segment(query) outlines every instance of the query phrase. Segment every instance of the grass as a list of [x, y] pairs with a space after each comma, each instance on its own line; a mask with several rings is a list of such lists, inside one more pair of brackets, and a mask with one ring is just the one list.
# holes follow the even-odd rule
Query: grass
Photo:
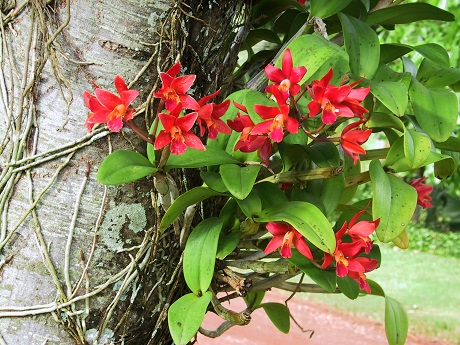
[[[410, 332], [418, 336], [424, 335], [432, 339], [440, 340], [444, 339], [454, 344], [460, 344], [460, 295], [458, 291], [460, 284], [460, 259], [456, 258], [436, 256], [432, 254], [410, 251], [397, 250], [387, 247], [382, 247], [382, 263], [380, 268], [372, 272], [368, 273], [368, 277], [379, 283], [388, 295], [403, 303], [408, 313], [410, 325]], [[373, 296], [365, 296], [352, 301], [341, 295], [327, 295], [311, 294], [310, 298], [332, 306], [342, 311], [366, 316], [372, 319], [384, 322], [384, 298]]]

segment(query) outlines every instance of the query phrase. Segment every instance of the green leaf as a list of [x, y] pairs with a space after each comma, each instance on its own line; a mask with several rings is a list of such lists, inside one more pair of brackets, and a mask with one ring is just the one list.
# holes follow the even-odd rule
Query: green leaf
[[[353, 159], [347, 155], [344, 155], [343, 164], [343, 176], [345, 180], [349, 176], [358, 175], [361, 171], [361, 164], [354, 164]], [[358, 186], [347, 188], [343, 188], [339, 202], [339, 204], [346, 204], [351, 201], [356, 193]]]
[[241, 233], [240, 232], [235, 230], [227, 234], [222, 234], [219, 238], [219, 242], [217, 251], [216, 256], [217, 259], [222, 260], [224, 259], [230, 254], [234, 251], [239, 243], [241, 237]]
[[248, 195], [245, 199], [241, 200], [237, 199], [236, 200], [240, 208], [247, 218], [252, 218], [253, 215], [262, 210], [262, 203], [260, 198], [257, 192], [253, 189]]
[[431, 141], [428, 137], [413, 130], [407, 129], [404, 135], [404, 153], [408, 163], [413, 169], [418, 168], [424, 165], [430, 153], [431, 149]]
[[315, 246], [324, 251], [330, 253], [334, 252], [336, 244], [334, 233], [329, 222], [322, 212], [315, 206], [309, 203], [300, 201], [285, 202], [264, 210], [253, 217], [255, 222], [286, 222], [290, 224]]
[[378, 159], [370, 162], [370, 169], [369, 169], [373, 190], [372, 214], [374, 219], [380, 218], [380, 223], [376, 231], [379, 240], [386, 243], [391, 241], [402, 233], [407, 226], [411, 219], [415, 210], [417, 197], [417, 193], [415, 189], [400, 179], [393, 175], [385, 173]]
[[387, 7], [373, 12], [368, 15], [366, 22], [369, 25], [379, 24], [384, 25], [405, 24], [428, 19], [434, 20], [451, 21], [455, 21], [455, 16], [451, 13], [429, 4], [423, 3], [410, 3], [396, 6]]
[[292, 251], [292, 257], [287, 259], [288, 262], [294, 265], [299, 269], [310, 277], [313, 281], [324, 289], [329, 292], [335, 292], [336, 288], [336, 284], [337, 278], [335, 271], [321, 269], [316, 266], [312, 264], [311, 260], [310, 260], [293, 248]]
[[276, 327], [282, 332], [286, 334], [289, 333], [290, 327], [290, 317], [289, 310], [284, 304], [272, 302], [264, 303], [260, 305], [264, 310], [269, 318]]
[[427, 59], [424, 59], [421, 64], [418, 70], [417, 75], [417, 79], [428, 88], [443, 88], [450, 85], [460, 81], [460, 68], [441, 68], [435, 65], [434, 63]]
[[152, 174], [158, 171], [146, 157], [136, 152], [127, 150], [119, 150], [112, 153], [104, 159], [98, 170], [97, 179], [99, 183], [106, 185], [113, 185], [131, 182]]
[[262, 41], [265, 41], [277, 44], [277, 45], [281, 45], [281, 41], [279, 37], [272, 30], [266, 29], [252, 29], [254, 30], [250, 30], [246, 38], [246, 43], [252, 47], [253, 46]]
[[411, 46], [410, 46], [399, 44], [381, 44], [380, 47], [380, 64], [386, 64], [395, 60], [408, 53], [413, 50]]
[[210, 197], [223, 194], [210, 189], [205, 187], [196, 187], [192, 189], [179, 196], [168, 209], [162, 218], [160, 225], [160, 231], [164, 231], [166, 229], [178, 218], [181, 213], [187, 209], [187, 207], [197, 203], [206, 199]]
[[[304, 66], [307, 67], [307, 72], [299, 83], [303, 85], [306, 81], [310, 82], [314, 79], [321, 79], [332, 67], [334, 71], [334, 76], [330, 83], [339, 83], [345, 74], [349, 72], [348, 55], [340, 46], [330, 42], [317, 34], [312, 35], [303, 35], [293, 40], [288, 46], [291, 51], [293, 58], [294, 67]], [[276, 62], [276, 66], [281, 66], [282, 55]]]
[[[308, 184], [307, 189], [310, 193], [318, 196], [324, 208], [326, 216], [330, 215], [336, 208], [340, 201], [342, 192], [344, 188], [344, 178], [343, 174], [335, 177], [321, 180], [312, 181]], [[310, 146], [304, 148], [311, 160], [320, 168], [333, 167], [338, 167], [340, 164], [340, 156], [337, 149], [333, 143], [329, 142], [321, 142], [314, 145]]]
[[412, 78], [409, 93], [411, 103], [414, 114], [418, 122], [422, 128], [434, 141], [441, 142], [446, 141], [452, 134], [456, 127], [458, 115], [458, 98], [454, 93], [446, 90], [430, 90], [414, 78]]
[[265, 291], [263, 290], [259, 290], [257, 291], [250, 291], [247, 295], [243, 297], [246, 304], [247, 308], [254, 310], [260, 305], [265, 295]]
[[171, 154], [166, 164], [165, 171], [173, 168], [198, 168], [208, 166], [218, 165], [225, 164], [236, 164], [240, 162], [234, 158], [222, 149], [218, 147], [209, 147], [204, 151], [198, 150], [190, 148], [183, 154], [179, 155], [175, 155]]
[[310, 15], [313, 16], [324, 19], [329, 17], [337, 13], [346, 7], [352, 0], [329, 0], [325, 2], [324, 0], [310, 0]]
[[356, 281], [351, 278], [347, 276], [342, 278], [341, 277], [337, 277], [337, 284], [341, 292], [350, 299], [354, 300], [355, 299], [359, 296], [360, 290], [359, 285]]
[[191, 293], [183, 296], [173, 303], [168, 310], [168, 323], [170, 332], [175, 345], [186, 345], [194, 336], [197, 332], [204, 318], [208, 306], [212, 297], [212, 293], [208, 290], [203, 296], [199, 297]]
[[408, 88], [404, 83], [400, 82], [394, 82], [388, 81], [376, 82], [372, 80], [365, 79], [361, 83], [362, 86], [370, 86], [372, 94], [386, 107], [394, 114], [400, 117], [404, 115], [406, 109], [408, 104]]
[[440, 45], [433, 43], [429, 43], [417, 46], [414, 46], [413, 49], [437, 66], [444, 68], [449, 68], [450, 64], [448, 52]]
[[403, 306], [396, 300], [388, 296], [385, 296], [385, 330], [387, 338], [389, 345], [401, 345], [405, 344], [407, 336], [408, 330], [408, 319], [407, 314]]
[[368, 278], [367, 279], [367, 283], [368, 281], [371, 290], [371, 294], [377, 296], [385, 297], [385, 293], [382, 287], [376, 282]]
[[231, 194], [236, 198], [241, 200], [246, 198], [251, 191], [254, 185], [256, 179], [261, 167], [258, 165], [252, 165], [241, 167], [235, 164], [222, 164], [219, 169], [219, 172], [225, 185], [228, 189]]
[[455, 136], [450, 136], [446, 141], [442, 142], [434, 142], [435, 147], [439, 149], [452, 151], [459, 152], [460, 152], [460, 138], [459, 138]]
[[184, 252], [183, 261], [183, 270], [185, 281], [192, 292], [198, 296], [206, 292], [209, 287], [213, 276], [217, 249], [219, 238], [223, 223], [221, 218], [212, 217], [204, 220], [195, 227], [187, 240]]
[[367, 78], [372, 79], [379, 65], [380, 53], [380, 46], [378, 37], [374, 30], [370, 26], [356, 18], [347, 15], [343, 13], [338, 14], [342, 27], [346, 49], [350, 59], [349, 63], [351, 72], [356, 76], [364, 76]]
[[434, 173], [435, 177], [442, 180], [451, 177], [457, 169], [457, 165], [455, 161], [452, 156], [447, 155], [436, 152], [430, 152], [430, 155], [427, 160], [427, 164], [433, 162], [434, 162]]
[[228, 190], [224, 183], [220, 174], [216, 172], [206, 171], [200, 171], [200, 176], [205, 184], [210, 188], [218, 192], [224, 193], [228, 191]]
[[369, 120], [365, 125], [369, 128], [390, 128], [395, 129], [401, 132], [405, 132], [405, 127], [402, 121], [397, 117], [390, 114], [380, 113], [372, 113]]
[[260, 182], [254, 185], [254, 189], [259, 196], [262, 203], [262, 209], [268, 208], [268, 207], [276, 205], [280, 203], [287, 202], [288, 200], [286, 196], [276, 184], [269, 182]]

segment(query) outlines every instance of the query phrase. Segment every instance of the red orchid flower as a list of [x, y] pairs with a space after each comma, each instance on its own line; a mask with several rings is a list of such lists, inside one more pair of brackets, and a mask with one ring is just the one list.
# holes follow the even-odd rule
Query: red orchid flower
[[[293, 68], [293, 64], [292, 55], [289, 48], [284, 51], [282, 62], [282, 69], [268, 64], [265, 68], [265, 72], [269, 80], [274, 82], [277, 87], [285, 96], [287, 98], [291, 95], [296, 95], [300, 90], [300, 85], [298, 84], [308, 70], [303, 66]], [[266, 89], [266, 92], [272, 92]]]
[[333, 71], [331, 68], [326, 75], [320, 80], [316, 80], [312, 82], [312, 86], [309, 90], [312, 100], [308, 105], [309, 110], [310, 112], [309, 117], [313, 117], [322, 112], [322, 122], [325, 124], [333, 124], [338, 116], [343, 117], [354, 117], [356, 115], [361, 116], [369, 111], [360, 104], [368, 94], [371, 87], [352, 89], [352, 86], [357, 84], [345, 85], [341, 84], [339, 87], [329, 84], [333, 75]]
[[360, 146], [367, 141], [369, 137], [372, 133], [371, 129], [364, 130], [356, 128], [366, 121], [361, 120], [357, 122], [347, 125], [342, 132], [340, 142], [345, 154], [354, 159], [354, 163], [356, 166], [360, 154], [364, 154], [367, 152]]
[[274, 236], [268, 244], [264, 251], [265, 254], [269, 254], [273, 252], [278, 248], [281, 248], [280, 255], [284, 258], [288, 258], [292, 257], [291, 245], [294, 245], [297, 250], [302, 254], [308, 258], [314, 260], [312, 254], [302, 234], [301, 234], [292, 226], [290, 224], [284, 223], [269, 222], [266, 226], [267, 230]]
[[[267, 135], [254, 135], [252, 131], [255, 125], [247, 113], [247, 108], [240, 104], [233, 102], [236, 107], [241, 111], [237, 113], [237, 117], [233, 120], [226, 120], [229, 127], [237, 132], [241, 132], [240, 138], [236, 144], [234, 150], [239, 150], [242, 152], [251, 152], [258, 151], [258, 155], [266, 165], [269, 165], [269, 160], [272, 150], [272, 145], [270, 139]], [[241, 112], [245, 113], [247, 115], [241, 115]]]
[[269, 134], [270, 138], [275, 142], [280, 142], [283, 140], [284, 134], [283, 128], [285, 127], [287, 131], [293, 134], [297, 133], [299, 128], [299, 124], [297, 120], [289, 116], [289, 106], [284, 103], [284, 97], [279, 89], [273, 88], [272, 89], [273, 94], [278, 102], [278, 106], [268, 106], [256, 104], [254, 107], [255, 112], [263, 119], [269, 120], [256, 124], [252, 130], [252, 134]]
[[212, 103], [205, 104], [220, 93], [220, 89], [214, 93], [210, 95], [204, 97], [199, 100], [198, 103], [201, 108], [198, 111], [198, 115], [197, 122], [199, 126], [200, 130], [200, 136], [204, 135], [206, 128], [208, 129], [208, 138], [213, 139], [217, 138], [218, 132], [226, 134], [231, 134], [231, 129], [220, 118], [225, 114], [228, 109], [230, 104], [230, 100], [227, 100], [220, 104]]
[[85, 125], [91, 133], [94, 124], [106, 123], [110, 131], [115, 132], [119, 132], [123, 125], [123, 121], [132, 120], [135, 109], [129, 109], [130, 105], [133, 101], [139, 95], [139, 91], [135, 90], [129, 90], [121, 75], [116, 75], [114, 82], [115, 86], [118, 92], [119, 96], [112, 93], [99, 87], [95, 89], [95, 96], [86, 91], [83, 94], [85, 104], [91, 111], [86, 120]]
[[409, 184], [416, 189], [417, 193], [417, 204], [423, 207], [424, 208], [432, 208], [433, 206], [430, 201], [433, 199], [428, 195], [433, 191], [433, 186], [422, 183], [428, 178], [424, 177], [419, 177], [421, 178], [417, 178], [410, 181]]
[[200, 139], [194, 134], [190, 132], [197, 119], [198, 115], [196, 112], [184, 116], [178, 117], [182, 109], [182, 105], [179, 103], [176, 107], [170, 114], [160, 113], [158, 116], [164, 128], [158, 135], [153, 146], [155, 150], [160, 149], [171, 143], [170, 150], [172, 154], [183, 154], [189, 146], [190, 147], [199, 150], [206, 150]]
[[304, 6], [306, 2], [306, 0], [297, 0], [297, 1], [300, 5]]
[[[364, 253], [368, 254], [372, 248], [373, 241], [369, 237], [371, 233], [375, 231], [379, 224], [380, 219], [373, 221], [361, 221], [356, 223], [357, 219], [366, 211], [367, 207], [356, 214], [351, 220], [348, 226], [346, 221], [339, 231], [335, 235], [337, 243], [336, 248], [333, 254], [324, 253], [324, 261], [321, 267], [326, 268], [335, 260], [336, 272], [337, 276], [342, 277], [348, 276], [358, 282], [362, 290], [370, 293], [370, 289], [364, 273], [371, 271], [378, 267], [378, 260], [364, 257], [358, 257], [359, 254]], [[347, 232], [350, 237], [352, 242], [343, 242], [343, 237]]]
[[185, 109], [198, 110], [200, 107], [195, 99], [186, 93], [190, 88], [196, 78], [196, 75], [186, 75], [178, 77], [177, 76], [181, 68], [180, 62], [176, 62], [168, 71], [159, 73], [162, 81], [162, 88], [159, 89], [158, 92], [154, 92], [154, 96], [162, 99], [165, 103], [166, 110], [171, 111], [176, 108], [180, 102]]

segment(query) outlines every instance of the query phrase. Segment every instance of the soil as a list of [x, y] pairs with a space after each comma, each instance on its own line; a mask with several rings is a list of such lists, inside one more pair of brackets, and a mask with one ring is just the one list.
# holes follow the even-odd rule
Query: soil
[[[292, 298], [288, 304], [292, 315], [300, 326], [304, 327], [304, 333], [291, 319], [291, 328], [288, 334], [281, 333], [271, 322], [263, 310], [257, 309], [252, 315], [252, 320], [248, 326], [234, 326], [220, 337], [212, 339], [199, 334], [197, 340], [196, 345], [270, 345], [274, 344], [279, 345], [284, 343], [291, 345], [303, 344], [308, 345], [326, 345], [330, 344], [343, 345], [388, 345], [385, 334], [384, 325], [356, 315], [350, 315], [314, 301]], [[431, 340], [410, 333], [405, 345], [454, 345], [440, 340]], [[213, 313], [207, 313], [202, 327], [209, 330], [216, 329], [223, 320]], [[264, 297], [264, 302], [273, 302], [284, 303], [287, 297], [283, 292], [272, 291]], [[232, 302], [231, 309], [239, 311], [244, 309], [244, 304], [241, 300], [241, 304]]]

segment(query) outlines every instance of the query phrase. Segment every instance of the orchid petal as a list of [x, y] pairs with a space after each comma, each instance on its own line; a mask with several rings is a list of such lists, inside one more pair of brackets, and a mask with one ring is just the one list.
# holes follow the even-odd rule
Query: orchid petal
[[97, 88], [99, 89], [95, 89], [95, 94], [97, 99], [102, 105], [108, 109], [114, 109], [114, 108], [122, 103], [121, 99], [112, 93], [108, 91], [101, 89]]

